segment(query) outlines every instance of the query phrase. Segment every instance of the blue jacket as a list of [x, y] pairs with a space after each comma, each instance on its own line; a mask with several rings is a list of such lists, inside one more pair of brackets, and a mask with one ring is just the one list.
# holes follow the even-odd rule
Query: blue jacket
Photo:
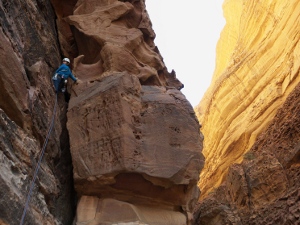
[[70, 69], [69, 66], [65, 65], [67, 64], [63, 64], [56, 70], [55, 74], [56, 73], [62, 76], [62, 78], [67, 79], [70, 77], [73, 81], [77, 81], [77, 78], [75, 78]]

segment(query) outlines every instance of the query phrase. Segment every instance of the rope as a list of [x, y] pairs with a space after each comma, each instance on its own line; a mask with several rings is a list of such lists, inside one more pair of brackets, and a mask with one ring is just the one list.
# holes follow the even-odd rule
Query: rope
[[54, 125], [56, 111], [57, 105], [57, 96], [58, 94], [56, 92], [55, 105], [54, 103], [53, 113], [49, 129], [45, 140], [43, 146], [42, 150], [40, 153], [38, 162], [35, 168], [35, 170], [33, 178], [31, 182], [29, 191], [27, 197], [23, 212], [22, 217], [20, 223], [20, 225], [23, 225], [24, 223], [25, 218], [27, 210], [29, 206], [29, 204], [34, 186], [40, 166], [45, 150], [48, 143], [48, 141]]

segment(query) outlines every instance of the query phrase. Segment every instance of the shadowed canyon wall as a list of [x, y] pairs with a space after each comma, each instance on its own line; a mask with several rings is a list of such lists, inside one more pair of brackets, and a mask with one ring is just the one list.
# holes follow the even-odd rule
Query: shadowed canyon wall
[[244, 1], [228, 0], [223, 3], [224, 14], [227, 22], [222, 32], [217, 47], [216, 69], [210, 86], [201, 102], [195, 110], [202, 126], [201, 130], [204, 136], [204, 146], [203, 151], [206, 161], [199, 184], [202, 192], [201, 199], [195, 214], [196, 224], [299, 224], [299, 150], [300, 137], [299, 126], [299, 88], [300, 46], [299, 42], [300, 34], [300, 1], [275, 0], [265, 1]]
[[55, 95], [51, 82], [51, 78], [56, 68], [60, 65], [62, 57], [69, 57], [72, 61], [72, 69], [81, 82], [78, 84], [68, 83], [68, 94], [58, 93], [58, 105], [54, 126], [36, 183], [25, 219], [25, 224], [75, 224], [79, 225], [96, 224], [147, 224], [176, 225], [191, 224], [192, 214], [200, 193], [197, 184], [204, 161], [201, 151], [203, 137], [200, 131], [200, 126], [192, 107], [180, 90], [183, 86], [173, 70], [170, 74], [164, 64], [163, 59], [154, 43], [155, 34], [152, 28], [143, 0], [120, 1], [112, 0], [34, 0], [16, 1], [0, 2], [1, 25], [0, 36], [0, 71], [1, 75], [0, 80], [0, 135], [1, 172], [0, 179], [0, 224], [19, 224], [32, 177], [50, 122], [55, 101]]
[[[51, 82], [51, 75], [60, 62], [60, 53], [55, 22], [55, 16], [50, 1], [15, 1], [0, 1], [0, 21], [1, 25], [0, 36], [0, 138], [0, 224], [11, 225], [19, 224], [32, 177], [43, 143], [45, 139], [52, 114], [55, 98]], [[66, 130], [66, 107], [63, 95], [58, 98], [59, 105], [55, 120], [55, 125], [43, 160], [32, 196], [26, 219], [26, 224], [70, 224], [74, 216], [74, 204], [72, 198], [73, 189], [71, 156], [69, 152], [68, 134]]]

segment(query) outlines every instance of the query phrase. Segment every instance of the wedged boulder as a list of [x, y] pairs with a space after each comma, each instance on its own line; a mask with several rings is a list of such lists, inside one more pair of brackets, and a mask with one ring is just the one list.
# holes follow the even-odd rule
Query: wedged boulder
[[113, 74], [101, 80], [83, 91], [76, 97], [71, 98], [68, 113], [68, 129], [70, 133], [71, 152], [73, 160], [75, 189], [79, 195], [90, 195], [105, 198], [110, 198], [131, 203], [174, 207], [175, 211], [182, 210], [186, 212], [191, 211], [199, 196], [197, 183], [204, 159], [201, 153], [202, 138], [199, 132], [199, 125], [192, 108], [181, 92], [174, 88], [168, 89], [164, 87], [150, 86], [142, 86], [136, 76], [124, 72]]

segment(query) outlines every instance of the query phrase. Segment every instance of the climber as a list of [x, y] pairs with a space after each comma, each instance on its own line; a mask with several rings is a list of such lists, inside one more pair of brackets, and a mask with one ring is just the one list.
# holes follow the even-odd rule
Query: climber
[[80, 80], [73, 75], [70, 68], [69, 69], [70, 59], [68, 58], [64, 58], [63, 61], [62, 65], [55, 71], [55, 75], [52, 78], [56, 94], [58, 91], [65, 92], [66, 90], [66, 86], [67, 80], [69, 77], [75, 82], [79, 83]]

